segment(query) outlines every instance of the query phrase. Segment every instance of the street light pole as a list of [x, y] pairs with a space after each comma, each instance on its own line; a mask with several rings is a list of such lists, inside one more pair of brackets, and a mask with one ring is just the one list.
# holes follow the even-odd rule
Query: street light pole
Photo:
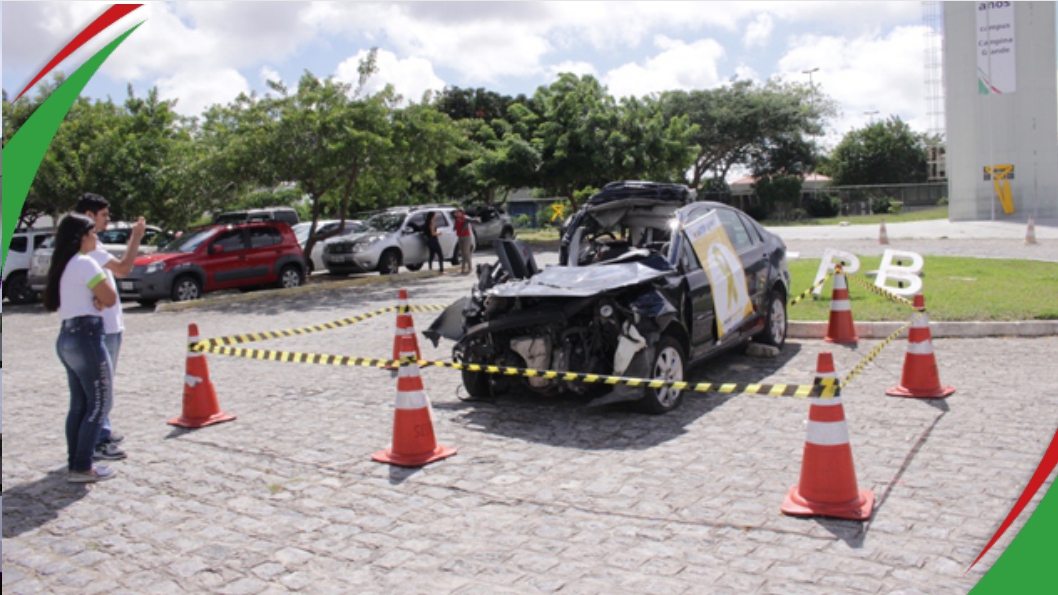
[[813, 86], [812, 74], [819, 71], [819, 67], [816, 67], [811, 69], [802, 71], [803, 74], [808, 74], [809, 78], [810, 87], [814, 87]]
[[869, 116], [869, 120], [870, 124], [873, 124], [874, 118], [873, 120], [873, 116], [879, 113], [878, 109], [873, 111], [867, 111], [863, 112], [863, 114]]

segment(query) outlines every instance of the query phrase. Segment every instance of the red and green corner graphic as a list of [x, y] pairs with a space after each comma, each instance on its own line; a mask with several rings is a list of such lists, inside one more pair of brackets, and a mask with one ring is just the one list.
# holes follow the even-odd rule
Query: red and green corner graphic
[[[60, 86], [37, 110], [3, 149], [2, 161], [7, 172], [2, 177], [3, 213], [3, 259], [5, 263], [11, 237], [32, 182], [47, 150], [64, 118], [88, 82], [106, 60], [130, 34], [140, 26], [142, 22], [129, 29], [93, 56]], [[1009, 546], [972, 591], [971, 595], [996, 595], [1036, 593], [1054, 593], [1058, 585], [1058, 571], [1054, 569], [1055, 553], [1058, 549], [1058, 490], [1050, 489], [1042, 498], [1036, 509]], [[994, 535], [970, 566], [976, 564], [1012, 525], [1058, 465], [1058, 429], [1040, 463], [1017, 501]], [[19, 97], [74, 51], [124, 16], [142, 6], [138, 3], [112, 6], [86, 28], [56, 55], [26, 87]]]

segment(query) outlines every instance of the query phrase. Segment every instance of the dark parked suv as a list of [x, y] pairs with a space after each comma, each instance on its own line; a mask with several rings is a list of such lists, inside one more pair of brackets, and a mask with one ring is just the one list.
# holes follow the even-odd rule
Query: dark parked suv
[[301, 285], [305, 277], [305, 263], [299, 243], [289, 225], [277, 221], [228, 225], [213, 225], [191, 230], [153, 254], [137, 257], [132, 273], [119, 282], [119, 293], [122, 298], [134, 299], [148, 306], [161, 299], [180, 301], [198, 299], [204, 293], [222, 289], [245, 288], [266, 285], [288, 288]]

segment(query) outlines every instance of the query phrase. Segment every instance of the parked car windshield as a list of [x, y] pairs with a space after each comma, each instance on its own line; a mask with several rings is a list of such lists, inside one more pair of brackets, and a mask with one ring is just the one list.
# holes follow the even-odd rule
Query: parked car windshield
[[367, 219], [364, 223], [366, 229], [387, 232], [394, 232], [399, 230], [405, 218], [405, 213], [379, 213]]
[[216, 228], [210, 228], [186, 233], [179, 238], [171, 242], [159, 250], [161, 252], [173, 253], [174, 252], [188, 253], [193, 252], [204, 242], [212, 237], [216, 233]]

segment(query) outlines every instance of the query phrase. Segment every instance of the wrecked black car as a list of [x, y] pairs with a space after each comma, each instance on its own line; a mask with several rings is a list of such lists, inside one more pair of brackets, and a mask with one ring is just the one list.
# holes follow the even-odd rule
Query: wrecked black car
[[[531, 252], [519, 240], [496, 240], [497, 263], [478, 265], [478, 280], [470, 295], [451, 305], [423, 334], [437, 345], [441, 336], [454, 341], [453, 358], [456, 362], [648, 379], [683, 380], [688, 368], [724, 350], [752, 340], [781, 348], [786, 338], [786, 306], [790, 280], [784, 242], [734, 207], [714, 202], [696, 202], [686, 186], [645, 182], [616, 182], [607, 185], [566, 222], [562, 234], [559, 264], [539, 271]], [[592, 406], [629, 400], [648, 413], [665, 413], [680, 405], [681, 390], [565, 381], [560, 379], [479, 373], [462, 370], [467, 399], [485, 399], [523, 388], [547, 395], [571, 393], [591, 400]]]

